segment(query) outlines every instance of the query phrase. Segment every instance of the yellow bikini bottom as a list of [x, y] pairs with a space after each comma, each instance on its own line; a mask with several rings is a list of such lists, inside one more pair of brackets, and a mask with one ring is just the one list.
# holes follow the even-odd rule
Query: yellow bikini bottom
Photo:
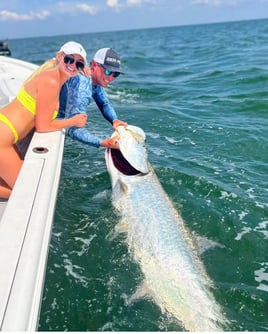
[[17, 131], [13, 125], [10, 121], [5, 115], [1, 114], [0, 115], [0, 121], [8, 126], [14, 136], [14, 144], [18, 141], [19, 137]]
[[[26, 91], [23, 86], [17, 96], [18, 101], [29, 111], [34, 115], [36, 114], [36, 101], [30, 94], [26, 92]], [[0, 121], [8, 126], [14, 136], [14, 144], [18, 141], [19, 137], [18, 133], [14, 126], [6, 116], [0, 113]], [[53, 120], [57, 117], [58, 111], [54, 111], [53, 116]]]

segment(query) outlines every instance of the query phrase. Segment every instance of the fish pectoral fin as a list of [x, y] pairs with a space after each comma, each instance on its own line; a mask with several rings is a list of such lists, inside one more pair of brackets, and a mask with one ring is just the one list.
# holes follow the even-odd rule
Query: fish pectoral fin
[[128, 227], [128, 223], [125, 221], [121, 221], [108, 233], [107, 237], [106, 235], [107, 240], [112, 241], [118, 237], [121, 233], [127, 233]]
[[221, 248], [225, 248], [225, 246], [206, 237], [197, 235], [198, 234], [193, 234], [197, 247], [198, 254], [201, 255], [205, 252], [212, 249], [217, 248], [215, 247]]
[[128, 191], [128, 188], [126, 184], [120, 181], [119, 180], [120, 184], [120, 188], [121, 190], [125, 195]]
[[121, 220], [115, 227], [115, 231], [118, 233], [124, 233], [128, 232], [129, 225], [127, 221], [123, 220]]
[[116, 197], [120, 196], [121, 193], [126, 194], [128, 192], [128, 188], [126, 184], [120, 180], [117, 180], [113, 187], [113, 192], [112, 192], [114, 197]]
[[127, 306], [131, 305], [136, 302], [140, 300], [141, 299], [147, 298], [147, 299], [151, 298], [151, 295], [149, 290], [145, 282], [144, 282], [140, 285], [139, 285], [134, 294], [127, 298], [126, 299], [125, 301]]

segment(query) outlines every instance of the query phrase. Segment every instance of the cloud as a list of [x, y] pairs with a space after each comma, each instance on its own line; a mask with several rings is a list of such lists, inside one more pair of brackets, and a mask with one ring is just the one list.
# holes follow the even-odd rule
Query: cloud
[[46, 10], [45, 10], [38, 12], [31, 12], [27, 14], [17, 14], [19, 13], [4, 10], [2, 11], [0, 11], [0, 21], [25, 21], [42, 20], [46, 19], [49, 15], [50, 17], [50, 12]]
[[97, 7], [86, 3], [77, 3], [76, 1], [68, 2], [69, 3], [62, 1], [61, 2], [57, 2], [53, 7], [54, 8], [53, 11], [55, 12], [73, 15], [75, 15], [82, 12], [82, 13], [86, 13], [91, 15], [95, 15], [98, 11]]
[[142, 4], [142, 0], [127, 0], [126, 2], [126, 6], [131, 6], [129, 7], [133, 6], [137, 6]]
[[117, 10], [122, 8], [131, 7], [137, 7], [142, 5], [143, 4], [150, 4], [150, 5], [158, 3], [158, 1], [156, 0], [127, 0], [123, 1], [115, 0], [106, 0], [106, 5], [111, 8]]
[[112, 8], [117, 9], [121, 7], [122, 7], [122, 3], [121, 5], [118, 0], [107, 0], [106, 3], [107, 6]]
[[58, 2], [52, 6], [50, 6], [49, 10], [45, 9], [38, 12], [31, 11], [27, 14], [23, 13], [19, 13], [14, 11], [0, 10], [0, 21], [25, 21], [44, 20], [48, 17], [57, 14], [62, 13], [70, 15], [75, 15], [80, 13], [84, 13], [92, 15], [95, 15], [98, 11], [97, 7], [87, 4], [82, 2], [77, 4], [74, 0], [72, 3], [68, 2], [69, 3], [63, 2]]
[[87, 4], [81, 3], [82, 4], [78, 4], [77, 3], [76, 8], [82, 11], [83, 12], [88, 13], [92, 15], [95, 15], [98, 11], [96, 7], [95, 6], [91, 6]]
[[243, 0], [192, 0], [191, 4], [196, 5], [202, 4], [214, 6], [229, 5], [235, 5], [242, 1]]
[[[61, 14], [67, 15], [74, 16], [78, 15], [82, 13], [92, 15], [96, 15], [101, 9], [96, 6], [91, 5], [87, 2], [81, 2], [74, 0], [70, 1], [52, 1], [50, 5], [45, 9], [38, 11], [31, 11], [27, 13], [20, 13], [15, 11], [5, 10], [0, 11], [0, 21], [25, 21], [44, 20], [48, 17], [53, 15], [53, 16]], [[125, 8], [136, 7], [143, 5], [150, 5], [157, 4], [160, 0], [106, 0], [106, 6], [113, 10], [118, 11]], [[207, 0], [193, 0], [194, 2], [205, 1]], [[213, 0], [216, 1], [221, 1], [219, 0]]]

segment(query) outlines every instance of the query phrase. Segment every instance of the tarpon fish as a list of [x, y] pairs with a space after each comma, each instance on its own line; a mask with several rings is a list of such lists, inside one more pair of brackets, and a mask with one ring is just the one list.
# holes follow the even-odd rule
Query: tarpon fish
[[114, 134], [119, 136], [118, 142], [121, 150], [111, 149], [106, 149], [105, 158], [112, 185], [112, 201], [114, 206], [119, 212], [122, 219], [121, 226], [125, 226], [126, 238], [129, 250], [134, 259], [139, 265], [144, 276], [144, 283], [135, 295], [150, 295], [163, 312], [168, 312], [179, 321], [186, 331], [222, 331], [226, 322], [225, 318], [211, 291], [211, 282], [197, 253], [193, 237], [187, 229], [181, 217], [162, 187], [149, 161], [145, 141], [145, 134], [142, 129], [134, 126], [129, 125], [125, 127], [119, 126]]

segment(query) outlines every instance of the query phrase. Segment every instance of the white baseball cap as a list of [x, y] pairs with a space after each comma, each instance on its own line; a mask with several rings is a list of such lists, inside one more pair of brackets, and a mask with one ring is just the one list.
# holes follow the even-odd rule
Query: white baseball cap
[[63, 45], [62, 46], [58, 52], [63, 52], [68, 55], [73, 54], [77, 54], [81, 56], [84, 60], [86, 64], [87, 62], [87, 55], [85, 50], [82, 45], [78, 43], [73, 41], [69, 41]]

